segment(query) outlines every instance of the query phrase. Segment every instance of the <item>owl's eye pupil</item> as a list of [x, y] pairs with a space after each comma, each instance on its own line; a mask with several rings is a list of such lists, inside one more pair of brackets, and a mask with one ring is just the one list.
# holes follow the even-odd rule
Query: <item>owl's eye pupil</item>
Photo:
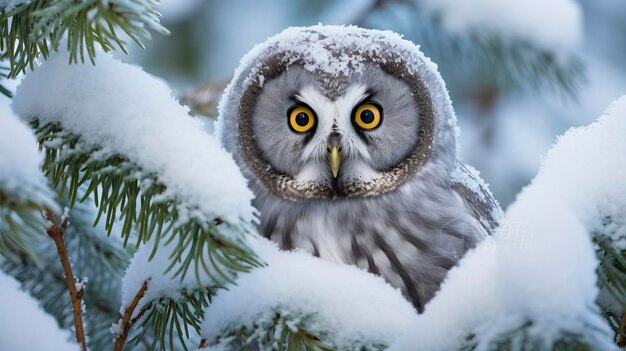
[[362, 110], [360, 117], [362, 122], [369, 124], [373, 122], [375, 118], [374, 112], [368, 109], [367, 109], [363, 111]]
[[297, 114], [295, 120], [296, 124], [302, 127], [306, 127], [309, 122], [309, 117], [306, 113], [302, 112], [301, 112]]

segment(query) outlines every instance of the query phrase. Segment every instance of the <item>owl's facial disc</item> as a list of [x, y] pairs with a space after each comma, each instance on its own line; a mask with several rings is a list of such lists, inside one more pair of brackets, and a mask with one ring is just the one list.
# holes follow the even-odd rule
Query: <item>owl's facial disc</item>
[[413, 153], [419, 140], [419, 112], [414, 94], [406, 83], [388, 74], [378, 66], [372, 65], [367, 70], [350, 78], [346, 87], [331, 95], [312, 73], [298, 67], [292, 67], [265, 84], [258, 97], [252, 120], [252, 139], [260, 154], [255, 158], [260, 158], [267, 166], [254, 169], [261, 180], [277, 194], [289, 199], [312, 198], [335, 198], [357, 196], [372, 196], [392, 190], [406, 180], [404, 163]]

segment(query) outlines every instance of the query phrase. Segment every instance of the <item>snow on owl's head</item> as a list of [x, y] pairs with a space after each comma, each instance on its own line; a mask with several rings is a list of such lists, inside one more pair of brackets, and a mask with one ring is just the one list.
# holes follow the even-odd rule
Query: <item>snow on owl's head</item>
[[392, 191], [417, 174], [426, 163], [435, 162], [442, 176], [452, 171], [456, 157], [455, 118], [447, 92], [434, 64], [419, 51], [418, 47], [394, 33], [353, 27], [320, 26], [289, 28], [252, 49], [243, 59], [221, 101], [218, 131], [225, 146], [232, 153], [248, 178], [281, 197], [293, 200], [299, 199], [374, 196]]

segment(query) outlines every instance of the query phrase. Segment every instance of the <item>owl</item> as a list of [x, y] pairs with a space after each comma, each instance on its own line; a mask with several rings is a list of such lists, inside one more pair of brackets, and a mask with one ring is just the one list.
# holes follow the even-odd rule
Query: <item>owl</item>
[[326, 260], [357, 266], [381, 277], [400, 290], [419, 312], [434, 295], [448, 272], [466, 252], [493, 231], [501, 209], [476, 173], [458, 160], [456, 119], [445, 85], [433, 63], [420, 52], [417, 46], [392, 32], [363, 29], [356, 26], [319, 26], [290, 28], [253, 48], [242, 60], [220, 102], [217, 133], [225, 148], [232, 153], [255, 195], [254, 204], [260, 215], [258, 227], [260, 234], [274, 241], [284, 250], [300, 249]]

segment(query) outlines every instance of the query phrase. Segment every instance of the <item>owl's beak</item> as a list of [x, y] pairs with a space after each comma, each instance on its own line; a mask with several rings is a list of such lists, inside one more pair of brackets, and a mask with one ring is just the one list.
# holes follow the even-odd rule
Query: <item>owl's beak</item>
[[332, 173], [334, 178], [337, 178], [339, 170], [340, 164], [340, 155], [338, 147], [334, 146], [329, 148], [329, 154], [328, 159]]

